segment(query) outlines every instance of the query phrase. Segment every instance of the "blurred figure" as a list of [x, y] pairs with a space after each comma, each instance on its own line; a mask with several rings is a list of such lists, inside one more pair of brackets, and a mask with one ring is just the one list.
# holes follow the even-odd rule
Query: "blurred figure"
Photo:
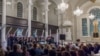
[[48, 56], [56, 56], [56, 52], [50, 45], [49, 48]]
[[94, 52], [95, 54], [99, 53], [100, 47], [100, 45], [97, 43], [95, 43], [94, 46]]
[[19, 44], [17, 44], [13, 46], [13, 50], [10, 54], [9, 52], [9, 56], [23, 56], [21, 48], [21, 45]]
[[78, 50], [78, 56], [85, 56], [85, 54], [83, 50]]
[[70, 51], [70, 55], [73, 56], [77, 56], [76, 51]]
[[11, 51], [11, 49], [8, 45], [7, 49], [6, 54], [5, 56], [8, 56]]
[[0, 56], [5, 56], [5, 51], [3, 50], [1, 46], [0, 47]]
[[88, 56], [89, 54], [89, 48], [88, 50], [87, 46], [83, 46], [82, 49], [85, 53], [85, 56]]
[[49, 48], [48, 45], [45, 45], [44, 50], [44, 55], [47, 56], [49, 51], [48, 48]]
[[36, 56], [41, 56], [43, 53], [43, 51], [41, 47], [40, 48], [40, 44], [37, 44], [35, 50]]
[[80, 39], [77, 39], [76, 41], [76, 45], [79, 46], [80, 44]]
[[36, 44], [33, 44], [33, 46], [30, 50], [29, 48], [29, 52], [31, 56], [35, 56], [36, 55], [35, 51], [36, 47]]
[[62, 51], [62, 56], [70, 56], [70, 53], [65, 51], [63, 53]]
[[27, 47], [25, 45], [23, 48], [23, 56], [30, 56], [29, 52], [27, 51]]

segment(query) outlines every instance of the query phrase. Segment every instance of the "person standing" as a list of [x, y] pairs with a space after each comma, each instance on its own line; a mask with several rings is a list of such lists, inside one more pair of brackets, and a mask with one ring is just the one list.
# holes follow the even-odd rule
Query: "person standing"
[[3, 50], [1, 46], [0, 47], [0, 56], [5, 56], [5, 51]]
[[14, 51], [10, 52], [8, 56], [23, 56], [23, 54], [21, 53], [23, 53], [21, 49], [21, 45], [19, 44], [17, 44], [13, 46], [13, 50]]

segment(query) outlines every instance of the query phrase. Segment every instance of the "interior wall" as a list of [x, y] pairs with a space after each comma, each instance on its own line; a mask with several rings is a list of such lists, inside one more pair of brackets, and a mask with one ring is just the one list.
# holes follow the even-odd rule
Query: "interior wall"
[[[84, 12], [81, 16], [77, 17], [77, 38], [78, 38], [85, 42], [88, 41], [89, 41], [89, 42], [94, 40], [95, 41], [100, 41], [96, 39], [95, 39], [91, 36], [90, 35], [86, 36], [82, 36], [82, 18], [87, 18], [88, 28], [88, 34], [90, 29], [89, 26], [90, 23], [89, 22], [89, 18], [88, 15], [89, 17], [89, 12], [92, 8], [96, 8], [96, 7], [100, 8], [100, 1], [98, 0], [94, 3], [93, 3], [89, 1], [85, 3], [81, 6], [81, 9], [85, 11]], [[99, 37], [99, 39], [100, 39], [100, 38]]]
[[[7, 5], [7, 15], [10, 16], [17, 17], [17, 3], [20, 2], [23, 4], [23, 17], [21, 18], [27, 19], [28, 17], [28, 0], [9, 0], [12, 4], [11, 5]], [[48, 13], [49, 17], [49, 24], [54, 25], [58, 25], [57, 23], [57, 21], [58, 23], [57, 18], [58, 20], [56, 12], [58, 11], [56, 11], [57, 5], [55, 3], [50, 1], [51, 3], [51, 5], [49, 7], [49, 15]], [[45, 22], [44, 19], [45, 21], [43, 14], [42, 16], [43, 10], [44, 8], [42, 4], [43, 2], [44, 1], [34, 0], [36, 1], [33, 0], [33, 3], [32, 8], [33, 10], [33, 7], [36, 7], [37, 9], [37, 21], [45, 23]], [[33, 11], [32, 11], [32, 15], [33, 15]], [[32, 17], [32, 19], [33, 19], [33, 18]]]
[[58, 19], [57, 15], [57, 11], [56, 7], [57, 9], [56, 3], [55, 5], [52, 1], [49, 7], [49, 9], [48, 16], [49, 14], [48, 18], [50, 18], [48, 20], [49, 24], [54, 25], [58, 25]]

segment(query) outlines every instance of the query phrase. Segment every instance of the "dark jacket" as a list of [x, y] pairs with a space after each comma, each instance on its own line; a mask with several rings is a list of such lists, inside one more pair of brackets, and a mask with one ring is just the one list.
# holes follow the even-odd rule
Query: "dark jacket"
[[56, 56], [56, 52], [53, 50], [49, 50], [49, 55], [47, 56]]
[[36, 55], [35, 50], [36, 49], [30, 49], [29, 52], [31, 56], [35, 56]]
[[23, 54], [19, 52], [11, 52], [11, 54], [10, 52], [8, 56], [23, 56]]

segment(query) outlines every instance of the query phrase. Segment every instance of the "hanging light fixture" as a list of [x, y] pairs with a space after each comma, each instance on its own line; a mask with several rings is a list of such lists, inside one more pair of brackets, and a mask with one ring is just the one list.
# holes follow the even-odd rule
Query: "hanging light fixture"
[[58, 9], [62, 12], [65, 12], [66, 9], [68, 9], [69, 5], [64, 2], [64, 0], [61, 1], [63, 2], [58, 5]]
[[95, 17], [92, 13], [89, 15], [89, 18], [93, 20]]
[[74, 15], [79, 16], [83, 13], [83, 9], [82, 11], [78, 6], [77, 8], [73, 13]]

